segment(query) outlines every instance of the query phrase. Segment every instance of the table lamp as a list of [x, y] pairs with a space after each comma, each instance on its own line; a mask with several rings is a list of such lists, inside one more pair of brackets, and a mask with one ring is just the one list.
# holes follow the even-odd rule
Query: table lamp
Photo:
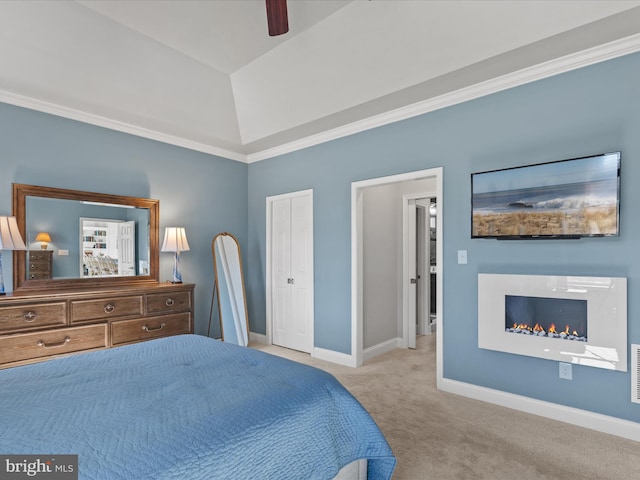
[[190, 250], [185, 231], [185, 229], [181, 227], [166, 227], [164, 241], [161, 250], [163, 252], [174, 252], [174, 262], [173, 275], [171, 283], [182, 283], [182, 278], [179, 270], [180, 260], [180, 252]]
[[36, 237], [35, 240], [37, 242], [42, 242], [41, 245], [41, 249], [45, 251], [48, 247], [48, 242], [51, 242], [51, 238], [48, 232], [39, 232]]
[[2, 266], [2, 250], [26, 250], [25, 244], [18, 229], [16, 218], [12, 216], [0, 216], [0, 295], [6, 295], [4, 284]]

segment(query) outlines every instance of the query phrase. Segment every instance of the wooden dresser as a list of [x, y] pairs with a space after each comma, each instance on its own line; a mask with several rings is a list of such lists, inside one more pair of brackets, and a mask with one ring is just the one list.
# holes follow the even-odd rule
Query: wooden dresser
[[28, 253], [28, 269], [27, 274], [29, 280], [40, 279], [52, 279], [52, 258], [53, 250], [30, 250]]
[[0, 297], [0, 368], [8, 367], [45, 360], [57, 356], [86, 351], [109, 348], [156, 338], [186, 333], [193, 333], [193, 284], [173, 284], [167, 283], [147, 286], [104, 288], [85, 290], [64, 291], [52, 293], [47, 292], [15, 293]]

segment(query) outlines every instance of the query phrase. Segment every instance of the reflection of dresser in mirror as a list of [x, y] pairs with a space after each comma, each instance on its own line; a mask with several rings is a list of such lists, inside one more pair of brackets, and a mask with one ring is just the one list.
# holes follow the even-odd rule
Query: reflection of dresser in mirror
[[30, 250], [28, 253], [28, 279], [48, 279], [52, 278], [52, 258], [53, 250]]

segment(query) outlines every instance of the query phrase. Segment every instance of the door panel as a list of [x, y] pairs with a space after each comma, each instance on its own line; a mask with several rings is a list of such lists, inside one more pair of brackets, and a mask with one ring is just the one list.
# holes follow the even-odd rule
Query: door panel
[[272, 249], [272, 280], [274, 301], [272, 302], [273, 316], [273, 343], [279, 345], [287, 344], [286, 336], [290, 314], [289, 301], [289, 286], [288, 282], [290, 267], [290, 203], [288, 199], [272, 202], [272, 234], [273, 238]]
[[416, 219], [417, 213], [415, 200], [410, 200], [408, 207], [408, 238], [409, 242], [408, 255], [409, 278], [403, 280], [408, 283], [408, 302], [407, 306], [408, 312], [408, 322], [409, 320], [408, 330], [407, 347], [416, 349], [416, 329], [417, 285], [416, 252]]
[[125, 276], [132, 276], [136, 275], [135, 255], [135, 221], [126, 221], [118, 224], [118, 274]]

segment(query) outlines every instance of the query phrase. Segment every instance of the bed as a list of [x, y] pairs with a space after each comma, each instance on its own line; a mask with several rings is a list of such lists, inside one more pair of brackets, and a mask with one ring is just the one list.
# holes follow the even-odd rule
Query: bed
[[390, 479], [396, 461], [384, 437], [366, 410], [334, 377], [324, 371], [248, 348], [228, 344], [199, 335], [187, 334], [61, 358], [0, 371], [0, 454], [78, 454], [79, 479], [190, 479], [333, 479], [341, 468], [359, 459], [367, 459], [367, 479]]

